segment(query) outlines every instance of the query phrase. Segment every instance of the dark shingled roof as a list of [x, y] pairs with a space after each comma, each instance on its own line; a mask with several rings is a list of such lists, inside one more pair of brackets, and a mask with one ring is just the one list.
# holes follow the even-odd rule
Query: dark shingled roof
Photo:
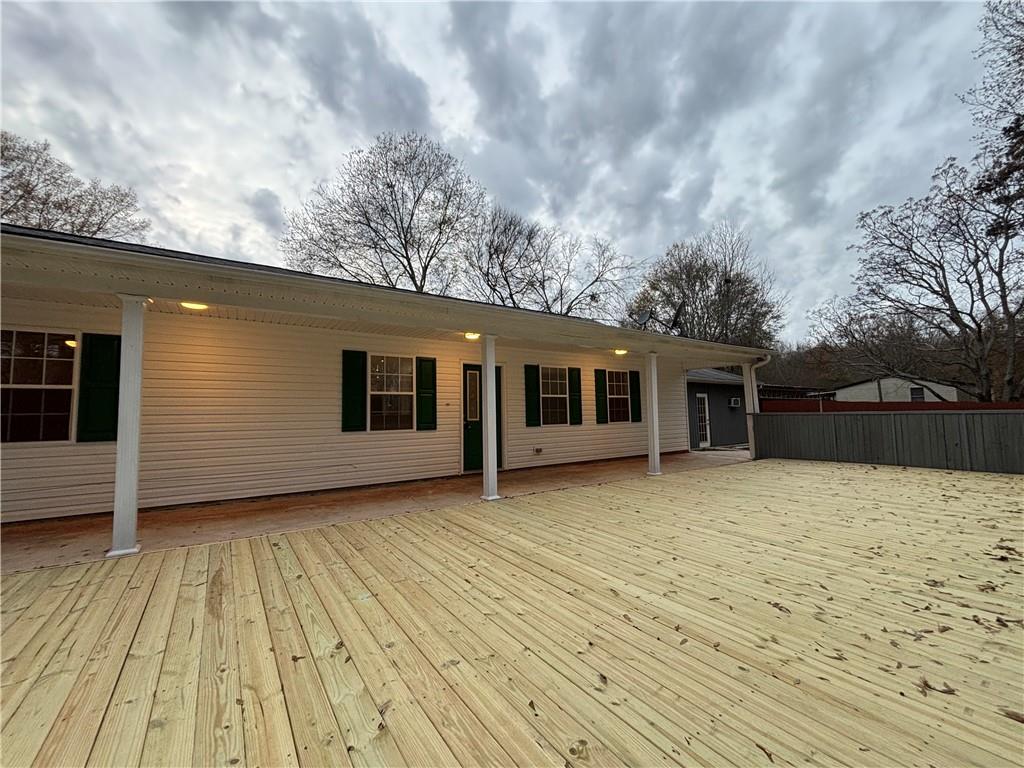
[[716, 384], [725, 384], [743, 386], [743, 376], [716, 369], [708, 368], [702, 369], [695, 369], [687, 371], [687, 380], [693, 382]]

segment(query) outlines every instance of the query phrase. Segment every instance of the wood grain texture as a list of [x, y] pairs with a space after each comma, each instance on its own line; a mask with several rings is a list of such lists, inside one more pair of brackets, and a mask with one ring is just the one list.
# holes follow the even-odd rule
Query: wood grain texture
[[651, 478], [625, 480], [479, 503], [5, 577], [0, 584], [4, 612], [0, 749], [4, 766], [39, 765], [571, 765], [575, 766], [1018, 765], [1024, 746], [1024, 679], [1024, 478], [1019, 476], [790, 461], [767, 460]]

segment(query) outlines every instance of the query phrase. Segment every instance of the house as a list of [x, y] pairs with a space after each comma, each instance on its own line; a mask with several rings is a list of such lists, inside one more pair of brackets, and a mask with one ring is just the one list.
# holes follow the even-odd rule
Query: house
[[893, 377], [886, 377], [859, 381], [837, 388], [832, 392], [821, 394], [834, 396], [830, 398], [842, 402], [933, 402], [944, 400], [954, 402], [959, 399], [959, 391], [953, 387], [932, 382], [907, 380]]
[[834, 393], [822, 393], [819, 387], [814, 387], [802, 385], [792, 385], [772, 383], [759, 383], [758, 388], [759, 397], [763, 400], [768, 399], [798, 400], [811, 399], [834, 399]]
[[482, 472], [482, 497], [499, 497], [498, 470], [647, 454], [651, 474], [660, 473], [660, 452], [689, 450], [685, 370], [713, 366], [742, 366], [750, 412], [757, 410], [755, 367], [767, 359], [766, 351], [659, 335], [590, 321], [362, 284], [256, 264], [6, 225], [2, 231], [2, 521], [12, 521], [113, 511], [113, 555], [135, 552], [138, 509]]
[[747, 431], [743, 376], [725, 371], [704, 368], [687, 372], [687, 388], [690, 447], [696, 449], [744, 444], [748, 440]]

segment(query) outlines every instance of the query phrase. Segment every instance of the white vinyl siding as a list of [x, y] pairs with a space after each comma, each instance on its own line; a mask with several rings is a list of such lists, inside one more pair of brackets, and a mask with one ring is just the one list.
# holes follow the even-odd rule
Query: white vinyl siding
[[[149, 311], [145, 319], [139, 502], [142, 508], [454, 475], [461, 471], [462, 409], [462, 363], [479, 361], [480, 347], [476, 344], [350, 333], [320, 328]], [[496, 360], [503, 370], [505, 468], [646, 454], [646, 423], [596, 425], [593, 370], [609, 366], [609, 354], [568, 351], [546, 353], [504, 346], [498, 339]], [[4, 445], [2, 456], [2, 506], [4, 521], [110, 511], [112, 507], [115, 443], [36, 443]], [[362, 349], [371, 354], [435, 357], [437, 363], [437, 431], [341, 433], [340, 350]], [[581, 367], [583, 424], [525, 428], [523, 364]], [[3, 303], [3, 323], [36, 328], [117, 334], [120, 329], [120, 310], [9, 299]], [[663, 358], [658, 361], [662, 451], [674, 451], [688, 448], [682, 364]], [[643, 372], [643, 361], [629, 364]]]
[[[836, 400], [847, 402], [876, 402], [880, 401], [879, 390], [881, 390], [881, 400], [888, 402], [913, 402], [912, 389], [918, 386], [908, 381], [895, 378], [884, 378], [879, 381], [864, 382], [836, 390]], [[939, 393], [948, 401], [958, 401], [958, 391], [952, 387], [931, 383], [929, 389], [923, 388], [923, 401], [934, 402], [940, 400], [931, 390]]]

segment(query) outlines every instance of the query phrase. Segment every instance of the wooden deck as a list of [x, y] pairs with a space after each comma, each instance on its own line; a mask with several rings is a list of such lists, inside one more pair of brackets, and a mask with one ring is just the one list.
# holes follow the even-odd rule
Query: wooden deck
[[1023, 477], [883, 467], [765, 461], [476, 504], [3, 576], [2, 583], [2, 765], [317, 765], [742, 765], [1019, 765], [1024, 754]]

